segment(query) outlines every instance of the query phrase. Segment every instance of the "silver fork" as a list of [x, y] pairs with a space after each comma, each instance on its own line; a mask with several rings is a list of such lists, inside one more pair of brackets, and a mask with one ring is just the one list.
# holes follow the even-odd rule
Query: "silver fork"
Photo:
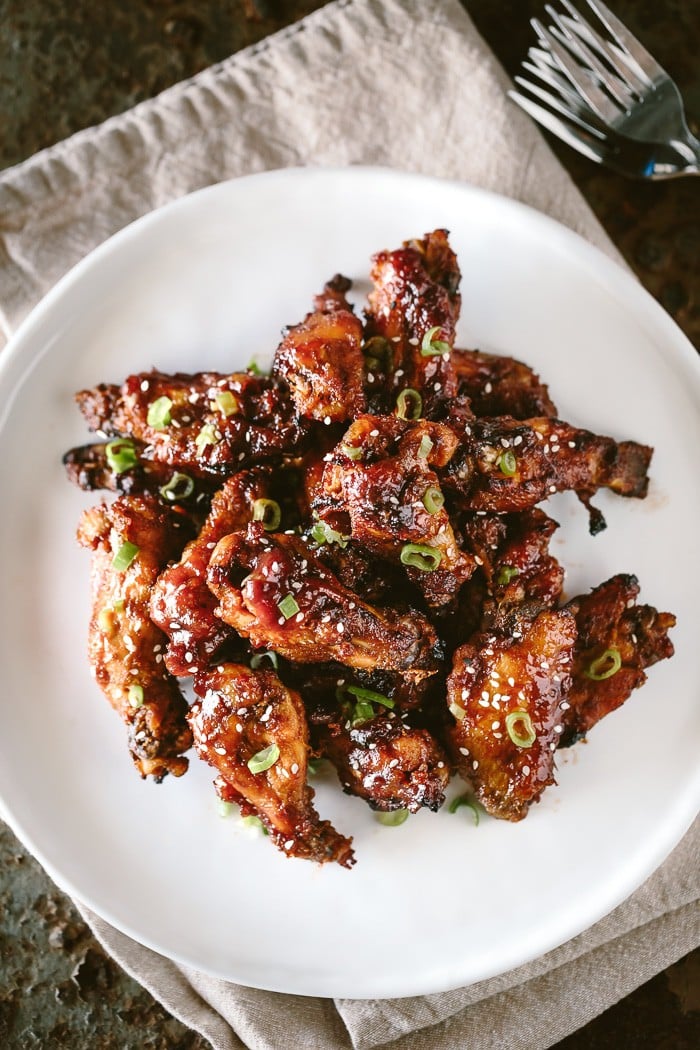
[[509, 94], [528, 114], [589, 159], [609, 166], [626, 175], [656, 179], [664, 179], [700, 173], [700, 141], [691, 134], [686, 121], [682, 99], [675, 82], [601, 0], [586, 0], [607, 32], [605, 36], [582, 17], [568, 0], [559, 0], [566, 13], [559, 13], [548, 3], [545, 8], [553, 23], [548, 29], [538, 19], [531, 19], [540, 46], [529, 48], [528, 59], [521, 64], [536, 82], [517, 75], [514, 81], [534, 98], [512, 89]]

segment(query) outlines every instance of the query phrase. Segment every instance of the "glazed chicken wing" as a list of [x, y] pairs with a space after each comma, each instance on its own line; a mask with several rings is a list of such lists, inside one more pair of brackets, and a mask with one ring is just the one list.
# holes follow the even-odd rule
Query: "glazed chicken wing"
[[401, 614], [392, 609], [381, 610], [370, 605], [339, 582], [301, 538], [284, 534], [268, 534], [255, 522], [245, 533], [237, 532], [221, 540], [213, 552], [208, 572], [209, 586], [218, 599], [221, 618], [250, 640], [254, 647], [270, 648], [292, 661], [305, 663], [334, 660], [352, 667], [396, 670], [410, 678], [420, 679], [437, 671], [437, 638], [428, 621], [418, 613]]
[[459, 293], [460, 273], [456, 257], [449, 246], [447, 230], [436, 230], [420, 240], [406, 242], [400, 250], [380, 252], [374, 256], [371, 274], [373, 287], [368, 299], [367, 334], [375, 340], [384, 340], [381, 353], [374, 345], [371, 356], [378, 362], [376, 371], [370, 370], [367, 376], [370, 397], [381, 387], [386, 401], [385, 408], [392, 408], [397, 395], [404, 389], [416, 390], [422, 397], [424, 413], [428, 418], [440, 417], [446, 403], [458, 393], [458, 380], [450, 354], [461, 304]]
[[217, 373], [178, 374], [170, 375], [154, 371], [129, 376], [121, 386], [103, 384], [76, 394], [76, 400], [86, 421], [92, 430], [118, 437], [129, 437], [145, 445], [141, 455], [194, 476], [225, 476], [240, 468], [244, 462], [298, 451], [306, 436], [306, 425], [298, 420], [287, 393], [272, 379], [247, 372], [224, 375]]
[[[648, 485], [647, 472], [653, 449], [631, 441], [618, 442], [571, 426], [563, 421], [542, 417], [521, 422], [505, 416], [491, 419], [479, 419], [470, 425], [459, 428], [461, 442], [442, 475], [442, 483], [465, 509], [510, 513], [529, 509], [555, 492], [573, 489], [586, 503], [598, 488], [606, 487], [623, 496], [644, 498]], [[605, 526], [598, 523], [594, 531]]]
[[675, 650], [667, 634], [677, 621], [672, 614], [660, 612], [648, 605], [638, 605], [639, 584], [635, 576], [619, 574], [594, 589], [590, 594], [573, 599], [568, 606], [575, 615], [579, 636], [575, 648], [572, 686], [566, 700], [561, 746], [568, 746], [584, 736], [603, 717], [623, 704], [633, 691], [646, 681], [645, 669], [660, 660], [670, 658]]
[[557, 415], [556, 407], [550, 398], [547, 386], [530, 367], [510, 357], [485, 353], [475, 350], [453, 349], [451, 359], [457, 375], [460, 394], [468, 397], [474, 414], [478, 417], [492, 417], [506, 415], [521, 420], [537, 417], [553, 417]]
[[366, 409], [366, 401], [363, 388], [364, 376], [364, 359], [361, 347], [362, 339], [362, 323], [348, 308], [332, 307], [328, 296], [324, 301], [325, 309], [308, 315], [303, 322], [287, 330], [275, 354], [273, 373], [288, 385], [296, 409], [300, 416], [316, 420], [326, 424], [347, 422]]
[[333, 453], [324, 473], [324, 488], [329, 504], [319, 504], [319, 513], [326, 518], [329, 509], [339, 508], [348, 515], [350, 534], [354, 542], [386, 560], [403, 566], [410, 581], [420, 589], [429, 605], [438, 606], [450, 603], [477, 566], [474, 558], [459, 548], [433, 464], [444, 465], [455, 446], [449, 427], [424, 421], [411, 423], [391, 417], [362, 416], [355, 421]]
[[453, 721], [447, 732], [452, 757], [462, 775], [472, 783], [478, 799], [492, 815], [513, 821], [524, 819], [531, 805], [554, 780], [554, 754], [563, 730], [562, 707], [571, 685], [574, 646], [577, 635], [575, 619], [571, 611], [542, 611], [518, 639], [495, 634], [479, 636], [456, 651], [448, 681], [447, 698]]
[[144, 446], [127, 438], [107, 443], [95, 443], [73, 448], [64, 455], [63, 461], [68, 479], [84, 491], [104, 490], [127, 495], [146, 495], [157, 497], [167, 505], [177, 506], [192, 510], [207, 507], [216, 483], [210, 478], [192, 478], [175, 470], [166, 464], [150, 460], [143, 456]]
[[166, 562], [179, 554], [187, 535], [180, 521], [175, 520], [154, 500], [147, 497], [121, 497], [109, 507], [99, 506], [83, 513], [78, 532], [79, 543], [92, 550], [92, 610], [89, 629], [88, 654], [95, 679], [126, 725], [130, 754], [141, 777], [151, 776], [159, 783], [168, 772], [178, 777], [186, 771], [189, 761], [182, 755], [193, 743], [185, 716], [188, 707], [162, 661], [166, 638], [150, 620], [148, 604], [150, 590]]
[[207, 585], [207, 572], [212, 552], [218, 541], [233, 531], [245, 528], [251, 519], [255, 501], [268, 495], [270, 473], [264, 468], [255, 468], [237, 474], [227, 480], [214, 498], [210, 513], [198, 536], [187, 545], [179, 561], [165, 569], [160, 575], [151, 594], [150, 613], [153, 621], [169, 639], [165, 661], [170, 672], [177, 676], [186, 676], [205, 670], [233, 633], [232, 628], [214, 613], [218, 602]]
[[345, 792], [365, 799], [373, 810], [386, 811], [401, 809], [416, 812], [424, 806], [436, 812], [444, 802], [444, 794], [450, 775], [448, 760], [438, 743], [427, 730], [411, 727], [393, 711], [381, 712], [367, 719], [350, 710], [347, 718], [343, 717], [314, 729], [314, 739], [317, 750], [332, 763], [336, 769]]
[[215, 785], [223, 801], [239, 803], [243, 816], [258, 816], [278, 849], [286, 855], [323, 862], [335, 861], [348, 868], [355, 862], [350, 840], [339, 834], [328, 821], [321, 821], [313, 805], [314, 792], [307, 783], [309, 749], [308, 732], [303, 705], [298, 694], [284, 687], [275, 673], [269, 670], [254, 671], [236, 664], [226, 664], [197, 676], [194, 688], [200, 698], [193, 704], [189, 716], [197, 753], [219, 773]]

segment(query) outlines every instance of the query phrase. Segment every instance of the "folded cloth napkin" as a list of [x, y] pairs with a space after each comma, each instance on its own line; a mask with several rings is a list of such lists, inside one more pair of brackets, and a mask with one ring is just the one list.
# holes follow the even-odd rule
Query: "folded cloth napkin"
[[[527, 202], [583, 234], [613, 257], [620, 258], [570, 180], [531, 123], [505, 99], [506, 78], [456, 0], [336, 0], [298, 24], [120, 116], [77, 135], [0, 175], [0, 323], [5, 339], [56, 280], [96, 245], [137, 217], [185, 193], [226, 178], [289, 165], [376, 164], [462, 179]], [[316, 999], [259, 991], [221, 981], [172, 962], [135, 943], [79, 904], [82, 913], [105, 948], [176, 1016], [206, 1037], [217, 1050], [300, 1048], [395, 1048], [401, 1050], [456, 1048], [544, 1048], [563, 1038], [700, 943], [699, 826], [697, 822], [666, 862], [631, 898], [585, 933], [526, 966], [467, 988], [408, 999], [373, 1001]]]

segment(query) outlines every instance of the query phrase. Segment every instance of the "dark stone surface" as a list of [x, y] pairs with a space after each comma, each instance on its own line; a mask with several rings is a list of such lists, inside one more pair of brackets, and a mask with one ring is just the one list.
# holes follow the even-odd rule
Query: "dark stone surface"
[[[118, 5], [100, 5], [91, 0], [0, 0], [0, 168], [13, 164], [73, 132], [123, 110], [323, 5], [315, 0], [124, 0]], [[138, 1050], [204, 1050], [209, 1045], [174, 1019], [104, 954], [67, 898], [59, 892], [5, 826], [0, 823], [0, 1047]], [[589, 203], [642, 281], [700, 348], [700, 182], [689, 179], [662, 184], [632, 183], [599, 168], [555, 142], [551, 143]], [[700, 1044], [700, 954], [696, 951], [560, 1044], [561, 1050], [614, 1050], [623, 1047], [647, 1050], [690, 1050]], [[679, 82], [696, 135], [700, 118], [700, 3], [696, 0], [613, 0], [616, 11]], [[480, 30], [512, 75], [533, 39], [527, 18], [542, 14], [542, 4], [529, 0], [463, 0]]]

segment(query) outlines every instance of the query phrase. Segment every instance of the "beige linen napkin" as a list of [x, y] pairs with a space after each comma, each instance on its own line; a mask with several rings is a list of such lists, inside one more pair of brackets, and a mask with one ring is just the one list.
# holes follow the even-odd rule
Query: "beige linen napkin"
[[[133, 219], [187, 192], [229, 177], [290, 165], [376, 164], [465, 180], [527, 202], [576, 230], [614, 257], [620, 258], [573, 185], [532, 124], [504, 98], [506, 79], [456, 0], [338, 0], [289, 29], [104, 124], [81, 133], [0, 175], [0, 328], [6, 338], [55, 281], [90, 250]], [[217, 1050], [247, 1047], [257, 1050], [390, 1047], [399, 1050], [548, 1048], [700, 943], [699, 823], [637, 893], [590, 930], [528, 965], [471, 987], [417, 998], [379, 1001], [325, 1000], [257, 991], [208, 977], [148, 951], [81, 907], [83, 914], [107, 950], [175, 1015], [208, 1038]]]

